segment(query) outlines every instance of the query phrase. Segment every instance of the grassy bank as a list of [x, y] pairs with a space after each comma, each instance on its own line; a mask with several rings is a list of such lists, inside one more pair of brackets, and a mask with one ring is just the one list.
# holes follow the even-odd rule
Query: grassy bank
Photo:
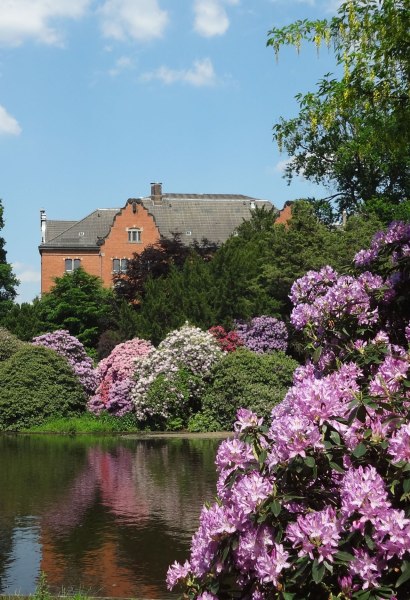
[[70, 434], [97, 433], [104, 434], [131, 433], [140, 431], [135, 420], [132, 415], [125, 415], [122, 417], [117, 417], [105, 414], [98, 416], [89, 413], [85, 413], [76, 417], [53, 418], [48, 420], [41, 424], [24, 430], [24, 432], [33, 433], [53, 433]]

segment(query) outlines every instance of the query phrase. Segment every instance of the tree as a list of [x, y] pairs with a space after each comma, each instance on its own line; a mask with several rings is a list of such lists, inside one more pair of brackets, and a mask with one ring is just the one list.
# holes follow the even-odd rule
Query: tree
[[110, 328], [114, 321], [114, 302], [112, 290], [105, 289], [100, 278], [87, 273], [81, 267], [71, 273], [66, 273], [61, 277], [55, 278], [55, 284], [49, 292], [45, 294], [39, 302], [38, 313], [44, 325], [44, 331], [67, 329], [71, 335], [75, 336], [83, 343], [86, 348], [96, 348], [98, 339], [102, 332]]
[[130, 302], [140, 301], [144, 297], [145, 291], [145, 286], [149, 278], [154, 279], [167, 275], [173, 267], [181, 270], [186, 260], [193, 252], [206, 261], [210, 259], [218, 247], [214, 244], [204, 239], [200, 244], [196, 242], [190, 246], [185, 245], [181, 240], [179, 234], [175, 234], [170, 238], [166, 238], [160, 239], [157, 243], [147, 246], [140, 254], [134, 253], [133, 258], [128, 261], [127, 270], [125, 274], [119, 274], [114, 277], [116, 295]]
[[397, 207], [399, 216], [410, 216], [410, 127], [410, 99], [408, 94], [410, 79], [410, 12], [407, 0], [347, 0], [341, 6], [337, 16], [329, 20], [299, 21], [280, 29], [275, 28], [270, 31], [267, 44], [273, 48], [277, 54], [282, 46], [292, 44], [299, 48], [303, 39], [312, 42], [319, 48], [322, 43], [333, 46], [337, 64], [343, 69], [343, 74], [339, 79], [328, 73], [319, 83], [316, 91], [296, 96], [300, 109], [298, 116], [287, 120], [283, 118], [274, 126], [274, 138], [291, 156], [284, 175], [290, 183], [292, 176], [302, 174], [307, 179], [335, 188], [330, 198], [336, 201], [340, 211], [347, 209], [351, 211], [364, 204], [387, 220], [396, 214], [385, 205]]
[[[6, 260], [5, 242], [4, 238], [0, 237], [0, 321], [12, 306], [17, 293], [16, 288], [19, 284], [19, 282], [12, 271], [12, 267]], [[0, 230], [4, 227], [3, 208], [2, 202], [0, 199]]]

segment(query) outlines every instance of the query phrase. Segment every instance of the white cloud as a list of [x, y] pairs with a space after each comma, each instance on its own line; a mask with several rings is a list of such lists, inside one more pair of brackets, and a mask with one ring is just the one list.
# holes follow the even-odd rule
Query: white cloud
[[292, 158], [286, 158], [288, 159], [284, 159], [277, 162], [274, 168], [274, 170], [275, 172], [284, 173], [287, 166], [290, 162], [291, 162]]
[[158, 80], [168, 85], [179, 82], [186, 83], [198, 87], [215, 85], [217, 81], [216, 75], [211, 61], [208, 57], [202, 60], [195, 61], [192, 68], [179, 70], [171, 69], [169, 67], [163, 66], [154, 71], [144, 74], [141, 79], [144, 81]]
[[2, 134], [19, 135], [22, 130], [17, 120], [12, 116], [8, 113], [4, 107], [0, 105], [0, 135]]
[[22, 283], [37, 283], [41, 281], [41, 275], [40, 271], [37, 271], [22, 263], [17, 262], [12, 264], [13, 271], [14, 271], [18, 280]]
[[114, 67], [109, 70], [108, 72], [110, 76], [114, 77], [126, 70], [134, 68], [134, 64], [132, 59], [130, 57], [126, 56], [122, 56], [116, 60], [115, 63]]
[[168, 22], [168, 16], [167, 12], [161, 9], [157, 0], [106, 0], [103, 5], [98, 11], [101, 16], [102, 22], [102, 31], [105, 37], [111, 38], [122, 41], [131, 38], [140, 41], [147, 41], [151, 39], [161, 37]]
[[227, 30], [229, 26], [229, 19], [225, 7], [227, 5], [234, 5], [238, 4], [239, 0], [195, 0], [194, 7], [195, 18], [194, 27], [196, 32], [205, 37], [212, 37], [218, 35], [223, 35]]
[[26, 39], [34, 39], [45, 44], [58, 45], [62, 43], [61, 33], [50, 25], [51, 20], [64, 18], [77, 19], [83, 16], [91, 1], [92, 0], [0, 0], [0, 43], [15, 46], [22, 44]]

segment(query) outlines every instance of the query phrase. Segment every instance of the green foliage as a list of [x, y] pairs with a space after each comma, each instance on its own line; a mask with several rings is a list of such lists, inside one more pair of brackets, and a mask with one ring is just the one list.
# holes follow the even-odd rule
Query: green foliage
[[[276, 28], [269, 32], [268, 45], [273, 47], [276, 54], [283, 45], [294, 45], [299, 50], [302, 39], [313, 43], [319, 48], [322, 43], [333, 47], [337, 63], [344, 71], [339, 79], [328, 73], [319, 83], [316, 91], [297, 95], [300, 111], [297, 117], [287, 120], [282, 118], [274, 127], [274, 136], [280, 147], [284, 147], [291, 158], [286, 168], [285, 177], [290, 181], [294, 175], [302, 174], [307, 179], [327, 185], [336, 190], [332, 197], [337, 201], [340, 211], [346, 208], [352, 211], [363, 202], [370, 203], [376, 198], [378, 203], [398, 205], [409, 199], [410, 183], [410, 104], [408, 92], [410, 80], [410, 13], [407, 0], [384, 0], [378, 3], [366, 0], [350, 0], [341, 5], [337, 16], [330, 20], [298, 21], [280, 29]], [[384, 209], [377, 213], [383, 217]]]
[[96, 348], [101, 333], [110, 327], [114, 321], [114, 301], [112, 291], [104, 288], [101, 279], [87, 273], [81, 268], [70, 273], [66, 273], [61, 277], [55, 279], [55, 284], [49, 293], [45, 294], [39, 302], [38, 311], [39, 317], [44, 324], [46, 331], [65, 329], [72, 335], [78, 338], [86, 348]]
[[[19, 283], [13, 272], [10, 264], [6, 260], [5, 242], [4, 238], [0, 237], [0, 321], [1, 321], [13, 305], [13, 301], [17, 293], [16, 289]], [[0, 231], [4, 226], [4, 220], [3, 216], [4, 210], [1, 198], [0, 201]]]
[[247, 408], [264, 417], [268, 417], [274, 405], [281, 401], [285, 395], [292, 381], [292, 375], [298, 363], [288, 356], [281, 352], [275, 352], [263, 354], [256, 353], [241, 347], [236, 351], [226, 355], [212, 369], [209, 383], [202, 398], [203, 413], [202, 420], [211, 422], [215, 421], [225, 430], [231, 430], [236, 417], [236, 413], [239, 408]]
[[[147, 422], [149, 429], [163, 429], [174, 430], [183, 429], [187, 424], [189, 417], [199, 409], [199, 393], [203, 388], [202, 378], [185, 368], [179, 368], [170, 380], [168, 374], [161, 373], [157, 376], [148, 389], [146, 403], [151, 407], [155, 408], [154, 414]], [[168, 415], [166, 418], [160, 415], [164, 406], [167, 406]]]
[[187, 428], [189, 432], [213, 432], [222, 431], [223, 427], [217, 419], [213, 411], [207, 410], [205, 409], [191, 416], [188, 422]]
[[140, 431], [138, 424], [134, 416], [130, 413], [121, 417], [111, 415], [105, 412], [98, 415], [86, 412], [77, 416], [52, 418], [45, 421], [41, 424], [30, 427], [25, 431], [29, 432], [72, 434], [99, 433], [103, 434], [133, 432]]
[[6, 329], [0, 326], [0, 362], [9, 358], [24, 346], [24, 343]]
[[6, 360], [0, 363], [0, 430], [18, 430], [42, 423], [47, 418], [54, 416], [66, 416], [84, 411], [86, 399], [84, 392], [75, 375], [65, 359], [52, 350], [42, 347], [27, 345]]
[[156, 278], [149, 278], [145, 286], [144, 298], [137, 314], [137, 330], [139, 336], [148, 339], [154, 344], [158, 344], [169, 332], [182, 326], [187, 320], [194, 325], [206, 329], [214, 322], [214, 313], [212, 305], [212, 287], [213, 283], [208, 264], [195, 254], [193, 252], [181, 268], [171, 266], [167, 276]]
[[42, 321], [39, 315], [40, 300], [37, 298], [31, 303], [14, 304], [4, 317], [2, 320], [2, 325], [19, 338], [24, 341], [29, 341], [38, 335], [47, 332], [48, 330], [46, 326]]

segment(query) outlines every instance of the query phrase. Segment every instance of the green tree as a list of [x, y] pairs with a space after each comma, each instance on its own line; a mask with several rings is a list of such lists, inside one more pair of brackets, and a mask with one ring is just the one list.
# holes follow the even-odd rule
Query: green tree
[[340, 211], [347, 209], [351, 211], [364, 204], [386, 220], [396, 215], [395, 210], [385, 206], [398, 207], [398, 216], [410, 216], [409, 192], [410, 188], [410, 102], [409, 93], [410, 71], [410, 13], [408, 0], [347, 0], [341, 6], [337, 16], [329, 20], [299, 21], [280, 29], [270, 30], [267, 44], [277, 53], [283, 45], [295, 45], [299, 50], [302, 39], [312, 42], [319, 48], [322, 43], [333, 46], [336, 60], [343, 73], [338, 79], [329, 73], [319, 82], [316, 91], [297, 96], [300, 111], [297, 117], [287, 120], [283, 118], [274, 126], [274, 139], [291, 156], [284, 175], [289, 181], [298, 173], [315, 182], [327, 185], [335, 191], [330, 197], [336, 201]]
[[30, 341], [36, 336], [47, 331], [47, 327], [40, 318], [39, 311], [40, 300], [36, 297], [32, 303], [14, 304], [4, 317], [2, 321], [3, 326], [15, 335], [21, 340]]
[[[11, 265], [6, 261], [5, 238], [0, 237], [0, 321], [1, 321], [13, 305], [13, 302], [17, 293], [16, 288], [20, 283], [13, 273]], [[4, 220], [3, 216], [4, 210], [2, 202], [0, 199], [0, 231], [4, 226]]]
[[43, 295], [38, 305], [38, 314], [45, 330], [67, 329], [71, 335], [75, 336], [89, 349], [97, 347], [98, 340], [102, 332], [110, 328], [115, 323], [113, 290], [104, 288], [100, 278], [87, 273], [80, 268], [70, 273], [66, 273], [61, 277], [55, 278], [55, 284], [49, 292]]

